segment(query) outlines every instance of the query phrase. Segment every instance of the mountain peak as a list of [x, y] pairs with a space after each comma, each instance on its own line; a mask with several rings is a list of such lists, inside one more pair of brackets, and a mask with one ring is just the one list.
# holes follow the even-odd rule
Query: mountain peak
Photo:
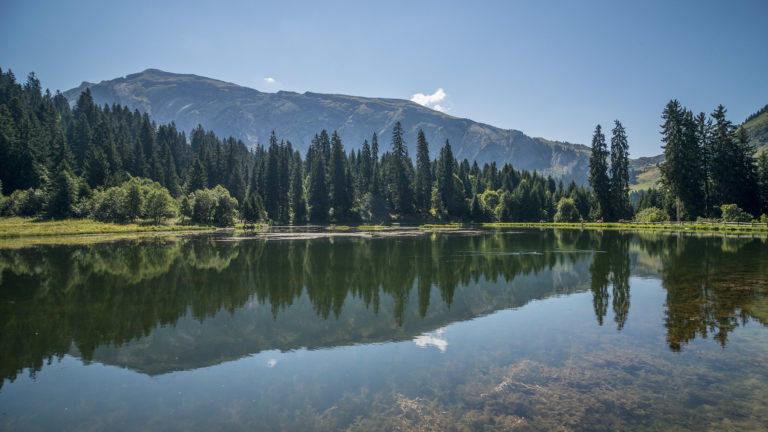
[[586, 177], [589, 154], [586, 147], [529, 137], [520, 131], [500, 129], [489, 125], [451, 116], [404, 99], [366, 97], [308, 92], [302, 94], [288, 91], [269, 93], [210, 78], [189, 74], [178, 74], [151, 68], [138, 73], [96, 84], [84, 82], [81, 86], [63, 93], [70, 102], [76, 101], [82, 91], [89, 87], [96, 104], [119, 104], [148, 113], [158, 124], [174, 122], [180, 129], [188, 131], [200, 124], [221, 136], [233, 136], [252, 146], [267, 143], [273, 129], [281, 139], [290, 140], [294, 148], [302, 152], [306, 151], [314, 135], [323, 129], [338, 131], [347, 149], [359, 149], [365, 139], [369, 140], [374, 132], [379, 134], [381, 151], [388, 149], [388, 138], [394, 124], [401, 121], [414, 158], [417, 131], [423, 130], [427, 138], [431, 157], [436, 157], [446, 140], [450, 141], [456, 158], [480, 162], [512, 163], [517, 169], [535, 170], [583, 183]]

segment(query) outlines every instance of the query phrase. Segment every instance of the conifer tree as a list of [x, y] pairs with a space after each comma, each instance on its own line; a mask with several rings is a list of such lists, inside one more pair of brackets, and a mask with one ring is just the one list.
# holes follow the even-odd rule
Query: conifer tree
[[326, 182], [325, 165], [325, 161], [321, 151], [312, 158], [312, 165], [310, 173], [308, 189], [308, 202], [310, 221], [315, 222], [322, 222], [327, 220], [329, 207], [328, 196], [328, 191]]
[[270, 145], [268, 150], [264, 182], [264, 206], [270, 219], [275, 220], [279, 220], [279, 205], [280, 197], [279, 172], [278, 174], [280, 152], [275, 133], [273, 130], [270, 140]]
[[304, 197], [303, 174], [301, 159], [298, 150], [294, 154], [294, 159], [292, 171], [290, 190], [290, 198], [292, 217], [292, 223], [296, 224], [305, 222], [306, 218], [306, 203]]
[[599, 214], [604, 218], [610, 218], [611, 201], [610, 192], [610, 180], [608, 176], [608, 167], [607, 165], [608, 151], [604, 135], [601, 130], [601, 126], [598, 124], [595, 129], [592, 140], [592, 149], [589, 164], [590, 170], [589, 179], [589, 183], [594, 193], [600, 212]]
[[345, 155], [342, 143], [336, 131], [334, 131], [331, 140], [332, 144], [330, 166], [330, 181], [331, 203], [333, 210], [335, 219], [340, 220], [347, 216], [351, 206], [349, 191], [347, 185]]
[[196, 191], [205, 189], [208, 187], [208, 183], [207, 174], [205, 168], [197, 156], [194, 160], [189, 173], [187, 177], [187, 184], [186, 189], [189, 194]]
[[441, 149], [438, 162], [437, 173], [438, 210], [447, 217], [456, 216], [456, 194], [454, 181], [455, 161], [449, 141], [447, 139], [445, 144]]
[[407, 170], [410, 163], [407, 147], [403, 137], [403, 131], [401, 123], [398, 121], [393, 128], [392, 137], [392, 160], [390, 166], [390, 183], [388, 187], [391, 192], [392, 199], [392, 203], [394, 210], [402, 215], [410, 213], [412, 204], [412, 192]]
[[423, 130], [419, 129], [417, 140], [417, 157], [416, 180], [416, 202], [417, 212], [425, 215], [429, 213], [431, 202], [432, 180], [431, 164], [430, 162], [428, 146]]
[[624, 128], [620, 122], [616, 119], [615, 126], [612, 131], [611, 148], [611, 190], [613, 209], [613, 216], [617, 219], [628, 219], [631, 215], [631, 207], [629, 201], [629, 165], [627, 136]]

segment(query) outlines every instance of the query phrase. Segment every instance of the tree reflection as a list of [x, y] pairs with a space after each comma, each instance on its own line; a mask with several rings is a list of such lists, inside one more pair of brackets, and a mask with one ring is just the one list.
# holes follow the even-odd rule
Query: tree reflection
[[682, 347], [698, 337], [706, 338], [709, 334], [724, 347], [728, 342], [728, 334], [751, 319], [768, 326], [768, 316], [763, 305], [768, 291], [768, 250], [764, 239], [712, 236], [664, 236], [658, 235], [641, 237], [640, 243], [644, 250], [662, 262], [662, 283], [667, 292], [665, 322], [667, 333], [667, 342], [671, 350], [678, 352]]
[[[26, 249], [0, 250], [0, 328], [4, 337], [0, 341], [0, 374], [10, 379], [23, 369], [40, 370], [44, 361], [74, 351], [88, 362], [98, 347], [117, 347], [148, 336], [159, 326], [175, 326], [181, 317], [190, 316], [202, 323], [223, 310], [234, 314], [250, 301], [268, 305], [278, 329], [301, 324], [280, 321], [280, 315], [305, 295], [317, 317], [338, 321], [349, 299], [358, 299], [374, 314], [378, 314], [382, 299], [387, 297], [395, 327], [384, 325], [377, 337], [387, 339], [385, 331], [400, 334], [412, 306], [414, 315], [439, 326], [440, 320], [472, 318], [465, 315], [448, 318], [457, 288], [485, 281], [513, 281], [518, 275], [534, 275], [560, 264], [561, 272], [590, 255], [578, 251], [589, 247], [590, 235], [545, 232], [522, 235], [493, 234], [469, 236], [443, 235], [382, 239], [320, 239], [301, 241], [218, 241], [210, 236], [185, 240], [128, 241], [81, 246], [40, 246]], [[551, 280], [512, 288], [503, 308], [519, 305], [560, 292], [571, 292], [577, 287], [553, 285]], [[326, 345], [349, 339], [340, 326], [338, 336], [313, 334], [293, 343], [299, 346], [315, 346], [320, 336]], [[470, 297], [479, 303], [494, 300], [489, 294]], [[488, 306], [472, 306], [473, 314], [486, 313]], [[433, 287], [439, 294], [440, 305], [433, 306]], [[432, 309], [445, 316], [441, 318], [428, 317]], [[416, 296], [415, 304], [409, 307], [411, 295]]]

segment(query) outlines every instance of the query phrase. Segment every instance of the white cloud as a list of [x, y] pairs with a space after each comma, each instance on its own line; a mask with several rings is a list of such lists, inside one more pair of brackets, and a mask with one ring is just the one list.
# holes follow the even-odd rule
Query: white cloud
[[437, 337], [443, 334], [442, 328], [432, 333], [425, 333], [418, 336], [413, 339], [413, 341], [418, 347], [425, 348], [429, 346], [433, 346], [437, 348], [442, 352], [446, 351], [448, 344], [447, 340], [444, 338]]
[[269, 368], [273, 368], [277, 363], [277, 360], [275, 359], [271, 359], [267, 361], [267, 365]]
[[433, 94], [426, 94], [420, 93], [414, 94], [410, 100], [414, 102], [423, 106], [428, 107], [440, 111], [445, 111], [445, 108], [441, 105], [439, 103], [445, 100], [447, 96], [446, 92], [442, 88], [438, 88]]
[[264, 81], [269, 84], [273, 84], [277, 82], [276, 81], [273, 77], [268, 77], [264, 78]]

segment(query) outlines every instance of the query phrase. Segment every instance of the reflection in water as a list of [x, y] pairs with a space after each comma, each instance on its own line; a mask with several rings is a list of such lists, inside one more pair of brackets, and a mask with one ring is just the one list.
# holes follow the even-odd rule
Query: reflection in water
[[[749, 429], [765, 423], [764, 346], [758, 342], [768, 324], [768, 248], [762, 239], [566, 231], [493, 232], [376, 239], [344, 238], [283, 241], [235, 241], [220, 237], [194, 237], [183, 240], [128, 241], [84, 246], [44, 246], [0, 252], [0, 373], [4, 386], [0, 399], [9, 416], [0, 418], [0, 427], [83, 428], [96, 416], [105, 428], [184, 428], [179, 419], [189, 415], [197, 428], [324, 430], [566, 429], [583, 430], [735, 428]], [[59, 388], [55, 373], [63, 383], [61, 400], [26, 418], [24, 392], [37, 400]], [[99, 371], [112, 377], [118, 390], [82, 391], [81, 381], [99, 381]], [[120, 370], [118, 378], [88, 362], [122, 366], [149, 376]], [[42, 378], [35, 384], [16, 376], [26, 369]], [[58, 415], [76, 398], [79, 414]], [[711, 335], [728, 350], [701, 340]], [[62, 367], [42, 365], [63, 357]], [[72, 356], [87, 364], [73, 367]]]
[[[16, 250], [0, 250], [0, 325], [4, 336], [0, 342], [2, 377], [13, 379], [21, 369], [40, 370], [45, 360], [72, 352], [90, 362], [97, 350], [104, 356], [106, 348], [117, 348], [164, 333], [159, 331], [178, 327], [181, 317], [189, 316], [202, 323], [212, 339], [197, 344], [229, 345], [219, 361], [269, 349], [293, 349], [412, 338], [427, 330], [503, 308], [519, 306], [533, 299], [576, 290], [585, 285], [588, 274], [573, 268], [574, 263], [588, 264], [590, 234], [547, 234], [413, 237], [392, 239], [318, 239], [302, 241], [220, 241], [214, 237], [179, 240], [131, 241], [83, 246], [45, 246]], [[179, 355], [160, 354], [168, 348], [159, 342], [151, 354], [152, 363], [130, 366], [153, 374], [168, 370], [157, 365]], [[227, 323], [252, 309], [262, 329]], [[175, 364], [171, 369], [196, 367], [217, 362], [214, 358], [199, 363], [189, 351], [185, 357], [191, 364]], [[509, 282], [520, 276], [529, 276], [534, 280], [511, 290], [495, 282]], [[454, 307], [454, 296], [458, 287], [472, 286], [475, 292], [462, 291], [462, 306]], [[546, 253], [510, 255], [505, 251], [551, 251]], [[561, 268], [549, 278], [537, 277], [557, 265]], [[388, 306], [387, 316], [376, 317], [384, 300]], [[340, 319], [346, 303], [352, 302], [346, 321]], [[180, 329], [167, 343], [179, 345]], [[405, 325], [410, 312], [421, 318]], [[310, 303], [313, 314], [304, 313], [303, 302]], [[265, 321], [261, 305], [268, 308], [271, 319]], [[244, 338], [251, 341], [250, 351], [243, 352]], [[413, 295], [418, 303], [407, 309]], [[573, 252], [553, 253], [559, 247]], [[224, 333], [222, 326], [232, 327]]]
[[[93, 360], [96, 348], [117, 348], [152, 335], [158, 327], [175, 326], [181, 317], [189, 316], [211, 328], [218, 322], [254, 306], [267, 306], [273, 319], [262, 326], [271, 333], [254, 342], [258, 329], [247, 328], [230, 343], [243, 346], [224, 357], [197, 362], [187, 353], [191, 363], [163, 367], [133, 364], [135, 368], [154, 373], [209, 364], [259, 351], [406, 339], [445, 350], [446, 343], [428, 333], [439, 326], [559, 293], [591, 288], [595, 317], [602, 326], [610, 302], [617, 329], [622, 330], [629, 316], [631, 261], [642, 263], [652, 277], [660, 277], [667, 292], [666, 328], [669, 347], [675, 352], [692, 339], [712, 334], [724, 346], [732, 329], [752, 318], [766, 324], [765, 287], [768, 277], [766, 247], [762, 240], [714, 237], [670, 236], [654, 234], [627, 235], [611, 232], [545, 231], [525, 234], [501, 233], [468, 236], [446, 235], [389, 239], [319, 239], [303, 241], [219, 241], [213, 237], [173, 240], [133, 241], [83, 246], [42, 246], [17, 250], [0, 250], [0, 324], [2, 331], [0, 370], [3, 377], [13, 379], [20, 370], [40, 371], [44, 361], [73, 351], [86, 360]], [[533, 277], [531, 282], [503, 288], [492, 283], [508, 283], [521, 275]], [[452, 309], [458, 287], [472, 288], [472, 293], [462, 291], [462, 305]], [[394, 323], [378, 313], [384, 298]], [[310, 303], [315, 317], [300, 311], [303, 298]], [[228, 340], [220, 332], [210, 334], [219, 346]], [[350, 302], [347, 320], [340, 320], [345, 304]], [[406, 326], [408, 314], [419, 315]], [[436, 292], [439, 304], [430, 309]], [[413, 294], [416, 304], [407, 309]]]
[[765, 239], [714, 237], [660, 236], [640, 236], [641, 247], [652, 257], [661, 261], [662, 282], [667, 294], [665, 326], [667, 330], [667, 341], [672, 351], [680, 351], [682, 346], [699, 336], [705, 338], [710, 334], [724, 347], [727, 343], [729, 334], [740, 325], [744, 325], [751, 319], [768, 326], [768, 311], [765, 306], [768, 292], [768, 250]]

